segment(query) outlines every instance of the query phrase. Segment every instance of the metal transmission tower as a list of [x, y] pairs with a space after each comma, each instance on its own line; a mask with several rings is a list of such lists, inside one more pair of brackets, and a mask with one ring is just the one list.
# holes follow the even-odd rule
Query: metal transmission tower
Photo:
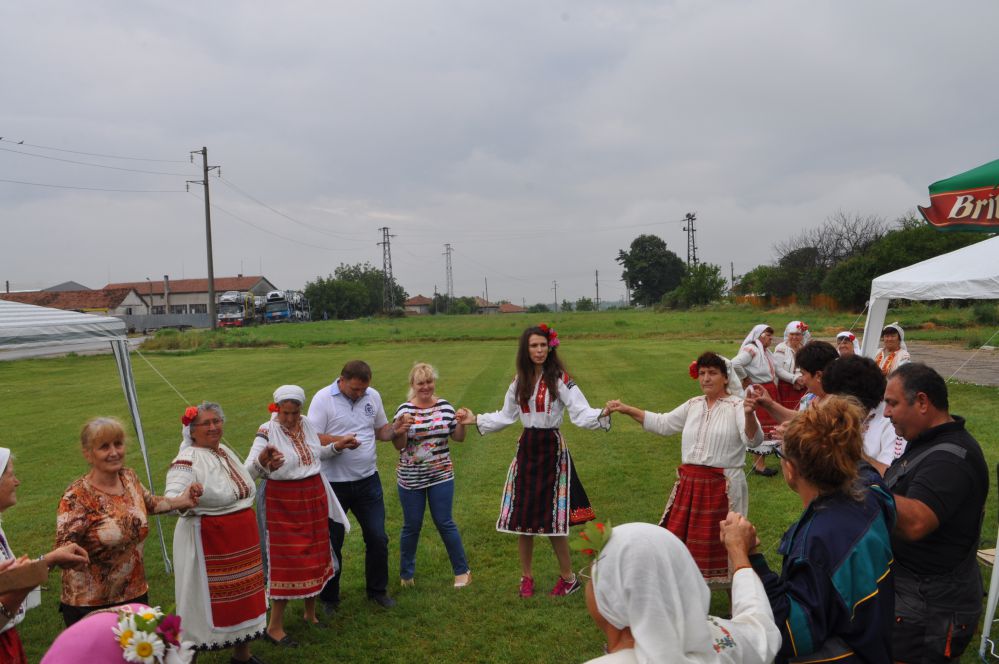
[[452, 257], [451, 257], [453, 249], [449, 243], [446, 243], [443, 254], [446, 258], [446, 313], [450, 313], [450, 305], [454, 297], [453, 277], [452, 266]]
[[695, 229], [694, 223], [696, 219], [696, 213], [686, 213], [685, 218], [686, 224], [683, 229], [687, 234], [687, 267], [696, 266], [698, 262], [696, 254]]
[[598, 311], [600, 310], [599, 280], [599, 272], [597, 269], [595, 272], [596, 300], [595, 301], [595, 310]]
[[395, 309], [392, 269], [390, 238], [396, 236], [390, 235], [388, 227], [381, 227], [383, 237], [382, 242], [376, 243], [383, 247], [383, 276], [384, 280], [383, 291], [383, 310], [387, 313]]

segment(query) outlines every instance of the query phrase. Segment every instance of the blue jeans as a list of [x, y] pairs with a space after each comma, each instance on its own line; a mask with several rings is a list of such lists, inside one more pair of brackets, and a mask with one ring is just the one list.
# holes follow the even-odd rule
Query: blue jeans
[[[360, 525], [365, 545], [365, 570], [367, 595], [371, 597], [386, 594], [388, 578], [388, 540], [385, 529], [385, 508], [379, 475], [376, 471], [372, 476], [360, 480], [344, 482], [330, 482], [330, 486], [345, 512], [352, 512]], [[335, 575], [326, 585], [320, 594], [321, 601], [337, 603], [340, 599], [340, 578], [343, 566], [342, 550], [346, 531], [341, 524], [330, 521], [330, 540], [334, 553], [341, 564]]]
[[450, 480], [424, 489], [412, 490], [397, 486], [404, 519], [400, 542], [400, 576], [404, 579], [414, 578], [416, 552], [424, 515], [425, 505], [429, 503], [432, 518], [445, 546], [455, 575], [463, 574], [469, 571], [465, 553], [458, 529], [452, 517], [452, 509], [454, 490], [454, 481]]

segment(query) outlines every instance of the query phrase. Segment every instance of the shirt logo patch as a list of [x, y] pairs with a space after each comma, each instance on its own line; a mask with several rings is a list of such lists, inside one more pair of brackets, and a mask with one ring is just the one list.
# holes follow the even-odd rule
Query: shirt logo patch
[[373, 404], [367, 403], [364, 407], [365, 416], [374, 417], [375, 411]]

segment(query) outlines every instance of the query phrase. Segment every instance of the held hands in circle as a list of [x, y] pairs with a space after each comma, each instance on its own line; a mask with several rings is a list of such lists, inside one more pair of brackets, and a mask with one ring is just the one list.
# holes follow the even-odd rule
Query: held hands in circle
[[86, 550], [74, 543], [70, 543], [62, 546], [50, 552], [43, 557], [47, 565], [51, 566], [58, 566], [67, 569], [78, 569], [89, 563], [89, 556]]
[[465, 425], [476, 425], [476, 416], [469, 408], [462, 407], [457, 410], [455, 415], [458, 423]]
[[730, 552], [739, 552], [746, 556], [756, 553], [761, 543], [754, 525], [742, 515], [736, 512], [730, 511], [725, 520], [720, 522], [720, 533], [721, 541]]
[[190, 485], [186, 491], [175, 499], [172, 508], [181, 510], [190, 509], [198, 506], [200, 499], [204, 492], [203, 485], [197, 482]]
[[415, 423], [415, 419], [411, 413], [404, 413], [393, 422], [393, 430], [395, 435], [400, 435], [408, 431], [411, 426]]
[[356, 449], [360, 444], [356, 437], [356, 432], [342, 436], [338, 436], [326, 434], [319, 434], [320, 443], [324, 446], [333, 445], [335, 450], [340, 451], [348, 449]]
[[271, 472], [278, 470], [284, 463], [284, 456], [274, 446], [267, 446], [258, 457], [258, 463], [264, 468]]
[[760, 407], [765, 407], [773, 403], [773, 399], [765, 389], [757, 385], [750, 385], [745, 388], [744, 407], [745, 412], [748, 414]]

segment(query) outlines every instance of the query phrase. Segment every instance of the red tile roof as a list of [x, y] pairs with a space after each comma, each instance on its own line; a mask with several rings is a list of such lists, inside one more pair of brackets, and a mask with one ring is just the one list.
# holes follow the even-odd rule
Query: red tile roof
[[409, 299], [404, 302], [404, 306], [412, 306], [431, 305], [434, 301], [431, 299], [421, 295], [417, 295]]
[[109, 310], [118, 307], [133, 288], [115, 288], [114, 289], [71, 291], [41, 291], [10, 293], [0, 293], [0, 299], [34, 305], [66, 310]]
[[[220, 293], [227, 291], [248, 291], [266, 279], [262, 276], [244, 276], [240, 277], [215, 277], [215, 292]], [[151, 294], [160, 295], [164, 294], [164, 280], [160, 279], [148, 280], [150, 281], [114, 283], [106, 285], [104, 289], [131, 288], [143, 296]], [[208, 278], [201, 279], [169, 279], [169, 290], [171, 294], [180, 293], [208, 293]]]
[[526, 313], [527, 309], [523, 307], [509, 303], [504, 303], [499, 306], [499, 313]]

